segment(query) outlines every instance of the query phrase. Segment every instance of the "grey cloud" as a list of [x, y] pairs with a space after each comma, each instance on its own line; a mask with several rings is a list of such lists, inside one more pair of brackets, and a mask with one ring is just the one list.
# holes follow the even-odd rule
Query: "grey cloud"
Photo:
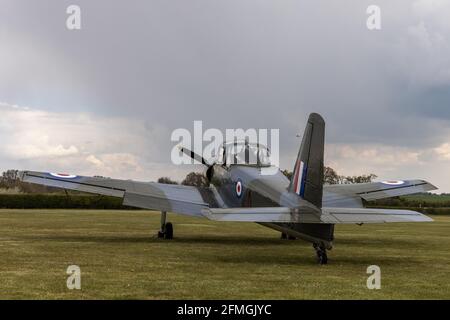
[[[449, 91], [450, 50], [447, 44], [450, 30], [446, 13], [449, 6], [420, 0], [377, 1], [382, 10], [382, 30], [370, 32], [365, 27], [367, 7], [372, 1], [347, 1], [345, 6], [341, 2], [319, 1], [211, 1], [203, 0], [181, 1], [76, 1], [82, 10], [82, 31], [71, 32], [65, 29], [65, 8], [74, 1], [8, 1], [3, 1], [0, 16], [0, 73], [0, 101], [31, 106], [54, 113], [67, 114], [85, 112], [100, 118], [138, 119], [144, 123], [140, 132], [143, 136], [132, 153], [149, 163], [169, 162], [171, 130], [181, 127], [192, 128], [192, 120], [203, 120], [206, 127], [229, 128], [280, 128], [282, 165], [290, 168], [299, 143], [295, 135], [301, 133], [309, 112], [321, 112], [327, 120], [327, 141], [332, 144], [370, 144], [429, 149], [446, 142], [450, 136]], [[103, 152], [114, 153], [114, 141], [91, 141]]]

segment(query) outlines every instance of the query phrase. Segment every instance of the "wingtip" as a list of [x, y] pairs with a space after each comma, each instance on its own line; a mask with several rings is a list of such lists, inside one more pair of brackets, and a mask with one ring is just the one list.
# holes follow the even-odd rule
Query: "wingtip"
[[27, 172], [28, 171], [23, 170], [19, 170], [21, 171], [18, 171], [17, 176], [19, 180], [19, 181], [23, 181], [25, 176]]
[[439, 188], [435, 185], [427, 181], [424, 181], [430, 186], [430, 190], [438, 190]]
[[427, 189], [426, 191], [438, 190], [439, 188], [435, 185], [426, 180], [422, 179], [421, 179], [417, 181], [420, 181], [420, 183], [426, 184]]

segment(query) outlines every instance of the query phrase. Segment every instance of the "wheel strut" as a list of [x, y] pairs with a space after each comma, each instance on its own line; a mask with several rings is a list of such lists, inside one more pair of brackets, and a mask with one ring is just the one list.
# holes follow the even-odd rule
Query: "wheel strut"
[[167, 212], [165, 211], [161, 211], [161, 216], [160, 229], [158, 232], [158, 238], [171, 239], [173, 239], [173, 227], [172, 223], [166, 221], [167, 219]]

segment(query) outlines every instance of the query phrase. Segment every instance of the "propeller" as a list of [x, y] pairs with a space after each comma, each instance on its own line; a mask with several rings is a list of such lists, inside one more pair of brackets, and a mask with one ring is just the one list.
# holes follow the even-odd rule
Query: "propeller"
[[190, 150], [182, 146], [179, 146], [180, 151], [182, 152], [196, 161], [197, 161], [209, 167], [210, 166], [214, 165], [214, 162], [213, 164], [209, 164], [201, 155], [199, 155], [193, 151]]
[[205, 174], [209, 182], [212, 178], [213, 177], [214, 169], [215, 162], [211, 163], [210, 163], [200, 155], [191, 150], [188, 149], [182, 146], [178, 146], [181, 152], [182, 152], [196, 161], [199, 162], [207, 167], [206, 174]]

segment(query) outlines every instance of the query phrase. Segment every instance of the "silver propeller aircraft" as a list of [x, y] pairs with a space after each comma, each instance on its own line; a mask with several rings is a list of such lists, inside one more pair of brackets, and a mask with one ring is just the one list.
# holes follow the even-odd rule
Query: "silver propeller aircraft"
[[[320, 264], [327, 264], [327, 250], [332, 248], [334, 237], [334, 225], [339, 224], [353, 224], [399, 222], [416, 222], [433, 221], [428, 217], [416, 211], [384, 209], [369, 209], [363, 207], [363, 200], [373, 200], [434, 190], [435, 186], [423, 180], [388, 181], [356, 184], [323, 185], [323, 171], [325, 123], [321, 115], [313, 113], [309, 117], [295, 165], [291, 181], [278, 169], [272, 174], [263, 174], [263, 170], [270, 167], [269, 150], [263, 145], [240, 142], [243, 152], [237, 153], [236, 142], [226, 143], [220, 148], [219, 157], [221, 161], [210, 164], [202, 157], [189, 150], [181, 148], [181, 151], [207, 166], [206, 176], [210, 182], [209, 187], [198, 187], [81, 176], [64, 174], [24, 171], [20, 173], [21, 181], [55, 187], [123, 198], [124, 205], [161, 211], [161, 227], [157, 236], [166, 239], [173, 239], [173, 225], [167, 221], [167, 212], [171, 212], [219, 221], [232, 221], [255, 222], [281, 232], [283, 238], [299, 238], [312, 243]], [[256, 155], [256, 163], [238, 163], [234, 160], [240, 157], [247, 159], [250, 154]]]

